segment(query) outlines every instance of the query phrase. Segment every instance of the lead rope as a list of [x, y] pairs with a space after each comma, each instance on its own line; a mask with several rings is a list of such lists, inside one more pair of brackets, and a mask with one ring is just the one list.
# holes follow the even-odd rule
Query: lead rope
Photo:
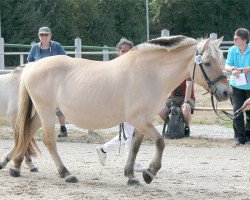
[[119, 126], [119, 139], [120, 143], [119, 148], [119, 153], [120, 155], [121, 145], [121, 137], [122, 135], [124, 139], [126, 142], [127, 138], [124, 130], [124, 123], [121, 123]]
[[166, 117], [165, 118], [163, 127], [162, 131], [162, 135], [165, 139], [166, 135], [166, 126], [168, 122], [168, 117], [166, 112]]

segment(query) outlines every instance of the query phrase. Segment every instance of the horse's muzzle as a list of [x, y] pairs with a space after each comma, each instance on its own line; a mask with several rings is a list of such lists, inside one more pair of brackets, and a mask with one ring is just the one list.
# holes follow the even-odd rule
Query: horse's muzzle
[[230, 87], [229, 87], [227, 88], [226, 88], [222, 90], [216, 90], [214, 94], [215, 96], [217, 101], [219, 101], [219, 102], [228, 100], [230, 98], [232, 91]]

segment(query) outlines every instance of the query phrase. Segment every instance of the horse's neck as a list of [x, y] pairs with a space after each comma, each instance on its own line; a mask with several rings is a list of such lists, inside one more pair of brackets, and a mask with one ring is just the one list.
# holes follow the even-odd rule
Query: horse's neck
[[[150, 66], [151, 64], [152, 69], [152, 73], [155, 73], [159, 82], [159, 86], [161, 90], [161, 91], [165, 91], [165, 96], [169, 93], [179, 85], [182, 81], [191, 76], [191, 73], [193, 69], [193, 60], [196, 47], [197, 46], [189, 46], [178, 50], [167, 53], [163, 51], [158, 51], [157, 53], [145, 56], [145, 62]], [[151, 56], [151, 58], [148, 57]]]
[[[164, 88], [166, 88], [166, 86], [170, 85], [170, 89], [173, 89], [182, 82], [182, 81], [191, 76], [191, 72], [193, 69], [193, 60], [196, 47], [197, 46], [189, 46], [191, 47], [187, 47], [182, 50], [174, 51], [168, 53], [164, 52], [159, 52], [158, 55], [155, 55], [155, 59], [153, 59], [156, 64], [155, 65], [159, 65], [160, 70], [156, 70], [159, 81], [160, 81]], [[159, 67], [155, 66], [155, 69]]]

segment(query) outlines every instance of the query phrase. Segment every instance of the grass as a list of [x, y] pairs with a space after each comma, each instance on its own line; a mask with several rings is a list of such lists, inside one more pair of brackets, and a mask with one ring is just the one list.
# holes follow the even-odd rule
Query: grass
[[[118, 134], [118, 132], [116, 131], [107, 133], [102, 130], [97, 130], [96, 133], [89, 134], [87, 131], [69, 130], [68, 129], [69, 135], [69, 137], [65, 138], [57, 138], [58, 143], [59, 142], [68, 142], [87, 143], [91, 143], [102, 144], [110, 140]], [[233, 142], [232, 140], [226, 139], [217, 139], [198, 137], [189, 137], [191, 138], [173, 139], [165, 139], [165, 142], [167, 146], [172, 145], [180, 146], [197, 147], [230, 147]], [[0, 127], [3, 128], [9, 128], [4, 131], [0, 131], [0, 139], [13, 139], [12, 131], [9, 127], [9, 125], [7, 121], [3, 119], [0, 119]], [[42, 129], [39, 129], [36, 134], [35, 137], [36, 140], [41, 141], [42, 139]], [[145, 138], [143, 142], [145, 144], [152, 144], [151, 140], [147, 138]], [[60, 130], [56, 129], [56, 134], [58, 134]], [[162, 121], [157, 123], [162, 124]], [[204, 122], [200, 123], [201, 124]], [[206, 124], [208, 123], [203, 123]]]

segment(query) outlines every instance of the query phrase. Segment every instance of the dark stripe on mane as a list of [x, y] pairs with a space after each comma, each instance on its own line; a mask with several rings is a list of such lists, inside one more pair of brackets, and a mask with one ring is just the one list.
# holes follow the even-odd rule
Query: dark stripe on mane
[[148, 41], [147, 43], [163, 46], [168, 47], [178, 46], [181, 42], [185, 40], [188, 37], [184, 36], [181, 35], [179, 36], [162, 37], [154, 39]]

